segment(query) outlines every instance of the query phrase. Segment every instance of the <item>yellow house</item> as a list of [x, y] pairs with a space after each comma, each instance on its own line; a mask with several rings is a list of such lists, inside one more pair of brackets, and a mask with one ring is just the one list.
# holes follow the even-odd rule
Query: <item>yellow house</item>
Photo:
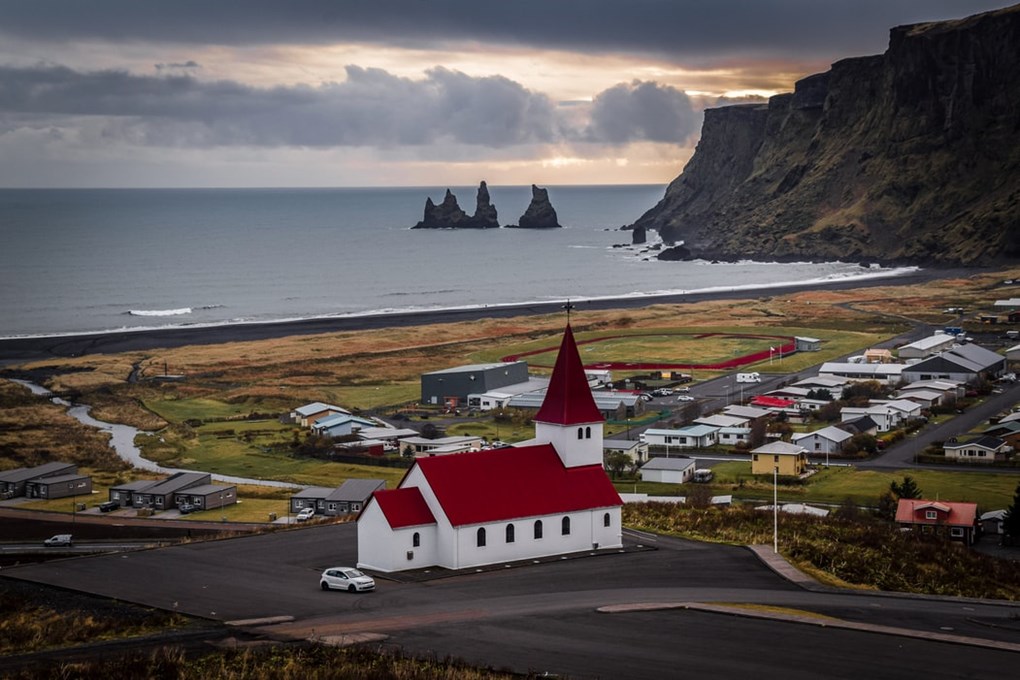
[[774, 469], [778, 467], [778, 475], [795, 476], [804, 472], [807, 466], [807, 450], [801, 446], [781, 441], [775, 441], [752, 450], [752, 474], [773, 474]]

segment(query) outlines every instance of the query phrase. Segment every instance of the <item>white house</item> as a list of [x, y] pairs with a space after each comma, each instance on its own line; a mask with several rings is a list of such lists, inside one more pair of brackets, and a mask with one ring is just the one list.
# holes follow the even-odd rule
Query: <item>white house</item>
[[692, 425], [681, 428], [673, 429], [660, 429], [650, 428], [640, 435], [642, 441], [646, 442], [650, 448], [660, 449], [664, 448], [668, 451], [670, 447], [683, 448], [703, 448], [711, 446], [716, 443], [716, 433], [720, 428], [707, 425]]
[[320, 402], [314, 402], [294, 409], [290, 414], [291, 420], [303, 427], [308, 427], [319, 419], [336, 414], [350, 414], [349, 411], [341, 407]]
[[460, 454], [416, 459], [397, 489], [375, 492], [358, 518], [358, 567], [384, 572], [431, 567], [459, 569], [596, 549], [622, 547], [621, 500], [603, 468], [603, 419], [591, 394], [571, 329], [567, 325], [545, 400], [534, 418], [537, 444]]
[[430, 457], [458, 453], [462, 453], [481, 450], [483, 443], [482, 437], [472, 436], [452, 436], [430, 439], [418, 436], [419, 437], [408, 437], [401, 440], [401, 447], [411, 446], [416, 457]]
[[639, 440], [603, 439], [603, 452], [605, 457], [613, 453], [622, 453], [628, 457], [632, 462], [640, 464], [647, 461], [649, 457], [649, 452], [648, 445], [645, 441]]
[[873, 400], [869, 402], [873, 405], [883, 404], [901, 412], [903, 420], [915, 419], [921, 417], [921, 412], [922, 408], [921, 404], [914, 400], [903, 398], [905, 399], [885, 400]]
[[717, 428], [726, 427], [741, 427], [748, 426], [750, 418], [719, 414], [704, 416], [691, 421], [696, 424], [709, 426]]
[[878, 363], [874, 364], [837, 362], [824, 362], [819, 370], [819, 377], [844, 377], [854, 381], [868, 381], [873, 380], [892, 385], [898, 383], [906, 366], [902, 364], [888, 364]]
[[810, 453], [839, 454], [845, 442], [852, 438], [852, 434], [835, 426], [829, 426], [812, 432], [804, 433], [796, 433], [791, 436], [791, 442], [804, 448]]
[[887, 432], [900, 426], [903, 420], [903, 412], [886, 404], [878, 404], [865, 407], [843, 407], [840, 412], [840, 421], [847, 421], [863, 416], [869, 416], [876, 424], [879, 432]]
[[719, 444], [730, 446], [734, 446], [740, 443], [750, 441], [751, 427], [726, 427], [719, 428], [716, 434], [716, 439]]
[[696, 465], [694, 459], [683, 457], [673, 457], [669, 458], [657, 457], [651, 459], [641, 467], [641, 480], [646, 481], [676, 484], [683, 484], [689, 482], [693, 478]]
[[990, 435], [984, 435], [964, 442], [946, 442], [943, 446], [945, 457], [949, 459], [972, 463], [991, 463], [1004, 457], [1009, 448], [1004, 440]]
[[903, 345], [898, 348], [898, 357], [903, 360], [916, 360], [923, 359], [938, 353], [950, 349], [956, 342], [956, 337], [944, 333], [940, 333], [926, 337], [914, 342]]

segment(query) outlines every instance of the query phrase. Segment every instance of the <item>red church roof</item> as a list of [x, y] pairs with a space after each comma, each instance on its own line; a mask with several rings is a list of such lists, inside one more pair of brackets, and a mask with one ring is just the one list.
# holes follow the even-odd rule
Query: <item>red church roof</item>
[[599, 422], [604, 420], [594, 401], [575, 342], [571, 327], [567, 325], [543, 404], [534, 418], [535, 421], [554, 424], [565, 425]]
[[373, 500], [377, 502], [391, 528], [399, 528], [437, 523], [433, 515], [420, 491], [416, 486], [391, 490], [382, 490], [374, 492], [369, 502]]
[[[622, 501], [600, 464], [567, 469], [551, 444], [532, 445], [417, 459], [416, 464], [424, 475], [448, 518], [454, 526], [458, 526], [585, 510], [620, 506]], [[377, 499], [384, 492], [376, 492]]]

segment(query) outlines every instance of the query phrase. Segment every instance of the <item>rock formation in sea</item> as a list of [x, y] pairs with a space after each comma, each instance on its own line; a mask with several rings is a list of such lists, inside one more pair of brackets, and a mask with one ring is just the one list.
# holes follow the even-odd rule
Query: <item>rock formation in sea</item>
[[532, 229], [561, 228], [556, 212], [548, 198], [548, 191], [532, 184], [532, 199], [528, 207], [519, 220], [517, 225], [506, 225], [510, 227]]
[[438, 229], [461, 228], [495, 228], [499, 227], [496, 208], [491, 203], [486, 183], [482, 181], [478, 189], [475, 214], [469, 217], [460, 207], [454, 194], [447, 188], [443, 202], [437, 206], [433, 202], [429, 196], [426, 200], [423, 219], [411, 228], [418, 229], [429, 228]]
[[765, 102], [706, 110], [700, 143], [681, 175], [668, 186], [663, 199], [632, 226], [656, 229], [666, 243], [684, 243], [683, 252], [664, 250], [659, 257], [778, 260], [834, 260], [933, 265], [981, 265], [1020, 260], [1020, 60], [1020, 5], [961, 19], [892, 28], [885, 54], [840, 60], [827, 72], [797, 82], [793, 93], [777, 95]]

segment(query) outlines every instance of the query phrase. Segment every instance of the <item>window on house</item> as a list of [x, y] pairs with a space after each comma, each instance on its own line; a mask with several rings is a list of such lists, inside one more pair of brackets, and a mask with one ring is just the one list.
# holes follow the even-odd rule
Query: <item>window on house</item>
[[477, 529], [477, 547], [486, 547], [486, 531], [484, 527]]
[[611, 525], [611, 517], [609, 513], [605, 513], [603, 519], [603, 523], [604, 527], [610, 527]]
[[420, 547], [420, 533], [416, 532], [414, 532], [412, 538], [412, 547]]
[[774, 462], [778, 463], [779, 461], [779, 457], [778, 455], [774, 455]]
[[937, 515], [936, 511], [932, 510], [927, 510], [925, 514], [926, 519], [933, 520], [937, 519]]
[[561, 523], [561, 535], [570, 535], [570, 517], [563, 517]]
[[508, 524], [505, 529], [505, 539], [506, 543], [511, 543], [515, 542], [515, 528], [513, 524]]
[[585, 438], [590, 439], [591, 437], [591, 427], [589, 426], [585, 428]]
[[541, 520], [536, 520], [534, 524], [534, 536], [535, 540], [543, 538], [543, 524]]
[[950, 533], [951, 537], [958, 538], [962, 538], [964, 535], [964, 529], [961, 527], [952, 527]]
[[579, 427], [577, 431], [577, 437], [579, 440], [583, 439], [583, 428]]

